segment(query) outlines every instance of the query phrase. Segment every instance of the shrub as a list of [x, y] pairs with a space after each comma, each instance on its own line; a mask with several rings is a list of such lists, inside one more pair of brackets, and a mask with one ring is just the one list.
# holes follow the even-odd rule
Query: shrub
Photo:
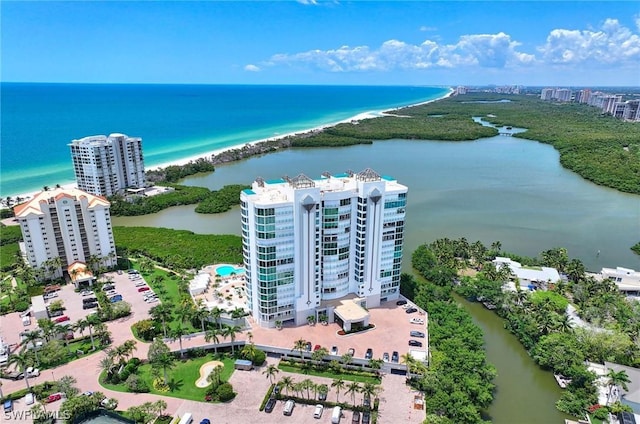
[[150, 391], [149, 386], [145, 380], [134, 374], [132, 374], [127, 378], [126, 383], [127, 389], [132, 392], [139, 393], [146, 393]]
[[266, 359], [266, 355], [264, 351], [257, 349], [256, 349], [255, 353], [251, 359], [252, 363], [254, 366], [258, 366], [262, 365], [265, 361]]
[[26, 311], [29, 307], [29, 303], [25, 301], [18, 301], [15, 305], [15, 310], [18, 312], [22, 312]]
[[217, 388], [216, 393], [217, 397], [220, 402], [226, 402], [232, 400], [236, 395], [231, 384], [227, 382], [222, 384]]
[[259, 408], [259, 411], [263, 411], [269, 398], [270, 398], [275, 386], [277, 386], [275, 384], [271, 384], [265, 395]]

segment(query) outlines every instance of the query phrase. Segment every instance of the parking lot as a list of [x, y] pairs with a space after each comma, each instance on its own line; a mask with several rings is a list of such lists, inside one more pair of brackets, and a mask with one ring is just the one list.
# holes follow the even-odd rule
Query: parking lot
[[[394, 301], [389, 301], [376, 308], [369, 309], [370, 323], [376, 325], [373, 329], [358, 333], [341, 336], [337, 334], [341, 328], [335, 323], [326, 325], [316, 324], [311, 326], [305, 325], [297, 327], [284, 327], [280, 330], [261, 328], [254, 324], [252, 330], [254, 343], [293, 349], [296, 340], [303, 339], [309, 341], [313, 347], [317, 344], [330, 350], [335, 345], [338, 349], [338, 356], [345, 354], [351, 347], [355, 352], [354, 357], [363, 359], [368, 348], [372, 349], [374, 359], [381, 359], [386, 351], [391, 356], [393, 351], [397, 351], [400, 357], [411, 350], [418, 351], [426, 351], [426, 317], [421, 310], [407, 315], [405, 309]], [[424, 334], [424, 338], [410, 336], [410, 331], [418, 331]], [[424, 324], [412, 324], [409, 320], [413, 318], [418, 318], [424, 320]], [[422, 343], [422, 347], [409, 346], [409, 340], [414, 340]]]

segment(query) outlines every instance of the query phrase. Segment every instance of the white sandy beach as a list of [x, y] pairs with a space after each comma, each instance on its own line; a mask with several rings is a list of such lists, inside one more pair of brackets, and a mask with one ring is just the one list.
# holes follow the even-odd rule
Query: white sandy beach
[[[183, 165], [201, 158], [211, 158], [211, 156], [220, 154], [227, 151], [241, 148], [247, 145], [252, 145], [267, 141], [273, 141], [289, 137], [322, 130], [342, 123], [356, 122], [361, 120], [384, 116], [391, 112], [406, 108], [430, 103], [450, 97], [455, 91], [450, 88], [448, 93], [441, 97], [427, 101], [386, 110], [381, 112], [371, 111], [361, 113], [350, 118], [304, 130], [279, 135], [219, 149], [196, 155], [195, 155], [148, 167], [148, 171], [175, 165]], [[10, 196], [14, 199], [21, 198], [25, 201], [30, 199], [41, 191], [36, 191]], [[76, 187], [76, 182], [60, 185], [64, 188], [71, 188]], [[2, 198], [0, 207], [6, 207]]]

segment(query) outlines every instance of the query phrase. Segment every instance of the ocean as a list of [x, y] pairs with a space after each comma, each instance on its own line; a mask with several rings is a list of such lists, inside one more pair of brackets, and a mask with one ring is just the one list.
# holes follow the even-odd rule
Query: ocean
[[68, 144], [74, 139], [92, 135], [121, 133], [142, 138], [146, 169], [174, 161], [249, 142], [335, 123], [365, 112], [376, 112], [435, 99], [448, 94], [448, 87], [406, 86], [313, 86], [289, 85], [187, 85], [1, 83], [0, 172], [0, 198], [41, 190], [44, 185], [67, 184], [75, 181]]

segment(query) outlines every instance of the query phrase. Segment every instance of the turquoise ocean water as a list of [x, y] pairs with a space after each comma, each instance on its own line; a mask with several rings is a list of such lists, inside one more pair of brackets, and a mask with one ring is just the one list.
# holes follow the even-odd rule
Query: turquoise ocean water
[[13, 196], [22, 193], [39, 190], [45, 185], [66, 184], [74, 181], [68, 142], [87, 136], [117, 132], [142, 137], [146, 168], [219, 149], [344, 120], [363, 112], [375, 112], [443, 97], [450, 89], [442, 87], [395, 86], [199, 85], [34, 84], [18, 83], [1, 83], [0, 159], [0, 197]]

